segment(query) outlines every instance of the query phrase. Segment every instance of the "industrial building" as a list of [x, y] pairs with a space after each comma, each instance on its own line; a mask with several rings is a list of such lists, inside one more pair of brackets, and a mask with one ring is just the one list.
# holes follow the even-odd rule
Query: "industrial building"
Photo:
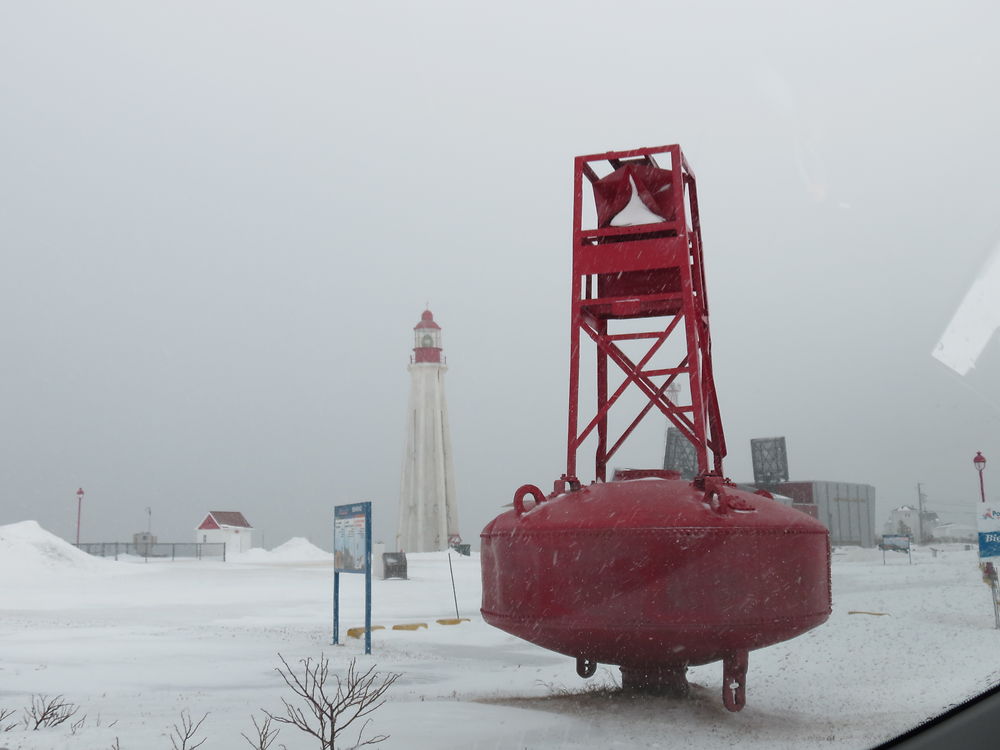
[[865, 484], [830, 481], [790, 481], [786, 440], [783, 436], [751, 439], [751, 454], [754, 476], [754, 486], [792, 498], [792, 507], [810, 515], [824, 524], [829, 531], [831, 545], [859, 545], [865, 547], [874, 547], [878, 540], [875, 519], [875, 487]]
[[879, 539], [875, 523], [875, 488], [868, 484], [828, 481], [793, 481], [766, 487], [793, 499], [793, 507], [818, 519], [830, 530], [830, 545], [859, 545], [865, 547], [874, 547]]

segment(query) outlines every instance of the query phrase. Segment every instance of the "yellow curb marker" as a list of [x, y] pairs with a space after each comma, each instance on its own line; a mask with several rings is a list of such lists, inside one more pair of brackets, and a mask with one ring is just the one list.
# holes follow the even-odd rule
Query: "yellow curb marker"
[[[360, 638], [365, 632], [365, 627], [354, 627], [347, 630], [348, 637], [353, 638]], [[370, 627], [372, 631], [385, 629], [384, 626], [378, 625]]]
[[[392, 630], [409, 631], [414, 631], [428, 628], [427, 623], [420, 622], [418, 623], [411, 623], [397, 624], [392, 626]], [[442, 618], [435, 621], [442, 625], [456, 625], [465, 622], [470, 622], [470, 618]], [[354, 627], [347, 630], [348, 637], [353, 638], [360, 638], [365, 634], [365, 627]], [[370, 630], [384, 630], [386, 626], [378, 625], [373, 625]]]

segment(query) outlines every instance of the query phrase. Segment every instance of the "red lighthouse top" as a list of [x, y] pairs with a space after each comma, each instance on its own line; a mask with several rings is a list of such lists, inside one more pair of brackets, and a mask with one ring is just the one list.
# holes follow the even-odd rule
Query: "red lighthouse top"
[[441, 328], [433, 319], [433, 315], [430, 310], [426, 310], [422, 313], [420, 322], [414, 327], [415, 341], [413, 362], [418, 363], [441, 363]]

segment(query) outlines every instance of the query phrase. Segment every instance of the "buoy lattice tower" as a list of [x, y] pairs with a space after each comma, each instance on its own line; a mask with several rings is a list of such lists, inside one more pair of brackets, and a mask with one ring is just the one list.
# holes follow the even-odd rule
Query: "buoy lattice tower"
[[[585, 438], [596, 433], [595, 478], [606, 482], [609, 461], [651, 409], [659, 410], [694, 448], [698, 474], [722, 476], [726, 448], [713, 373], [701, 233], [695, 174], [677, 145], [576, 157], [574, 173], [572, 292], [568, 436], [566, 481], [579, 487], [577, 457]], [[596, 407], [593, 418], [581, 408], [580, 353], [584, 341], [596, 344]], [[617, 438], [609, 432], [608, 415], [625, 391], [640, 391], [647, 403]], [[597, 227], [587, 227], [584, 215], [584, 179], [592, 185]], [[666, 367], [653, 365], [659, 354], [670, 358], [666, 344], [678, 340], [684, 343]], [[644, 344], [642, 358], [632, 358], [621, 345], [627, 342]], [[614, 332], [609, 324], [630, 320], [638, 326], [628, 332]], [[690, 404], [678, 403], [680, 378], [688, 388]], [[614, 391], [610, 370], [618, 368], [625, 377]]]
[[457, 507], [448, 412], [444, 389], [444, 375], [448, 367], [442, 353], [441, 328], [434, 320], [430, 310], [425, 310], [414, 330], [414, 349], [408, 369], [411, 379], [407, 416], [407, 434], [401, 479], [397, 549], [406, 552], [444, 551], [453, 542], [459, 541]]

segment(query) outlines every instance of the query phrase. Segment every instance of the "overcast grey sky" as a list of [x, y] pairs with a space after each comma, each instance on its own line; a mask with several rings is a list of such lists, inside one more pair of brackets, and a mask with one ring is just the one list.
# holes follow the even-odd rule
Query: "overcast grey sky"
[[[32, 518], [72, 540], [77, 486], [86, 489], [82, 540], [121, 540], [146, 527], [146, 506], [161, 540], [187, 540], [207, 509], [242, 510], [272, 547], [296, 534], [328, 546], [333, 504], [373, 499], [377, 538], [395, 534], [412, 328], [427, 302], [443, 328], [462, 534], [472, 541], [522, 482], [546, 486], [564, 470], [573, 155], [679, 142], [698, 175], [717, 379], [734, 480], [750, 478], [749, 438], [785, 434], [793, 478], [869, 482], [879, 490], [878, 524], [923, 481], [933, 507], [971, 506], [979, 492], [970, 458], [985, 452], [989, 494], [1000, 500], [1000, 349], [995, 336], [973, 371], [960, 378], [931, 357], [932, 348], [1000, 238], [1000, 55], [997, 6], [986, 3], [741, 3], [47, 2], [0, 2], [0, 524]], [[656, 466], [662, 458], [664, 424], [653, 419], [620, 454], [618, 465]]]

